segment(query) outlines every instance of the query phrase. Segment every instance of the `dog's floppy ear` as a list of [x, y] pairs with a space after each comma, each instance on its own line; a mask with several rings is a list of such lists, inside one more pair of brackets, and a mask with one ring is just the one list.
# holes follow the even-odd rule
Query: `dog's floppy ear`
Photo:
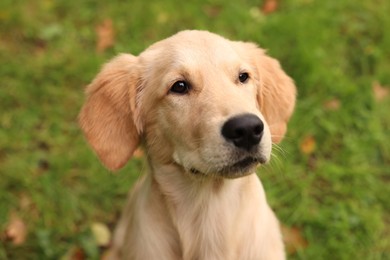
[[130, 158], [137, 147], [139, 142], [139, 132], [134, 119], [136, 107], [137, 78], [138, 76], [136, 67], [137, 61], [137, 57], [127, 54], [121, 54], [105, 65], [86, 90], [87, 99], [79, 115], [79, 123], [88, 141], [106, 167], [112, 170], [117, 170], [124, 166]]
[[287, 130], [287, 123], [293, 112], [295, 104], [296, 94], [296, 88], [293, 81], [283, 70], [277, 60], [266, 55], [263, 50], [258, 50], [257, 64], [260, 77], [258, 92], [258, 100], [260, 108], [266, 119], [269, 125], [272, 137], [272, 141], [276, 143], [280, 142], [284, 136]]
[[238, 42], [244, 50], [247, 56], [255, 65], [258, 72], [257, 78], [258, 92], [257, 96], [259, 107], [267, 122], [270, 128], [273, 143], [279, 143], [285, 135], [287, 128], [287, 123], [292, 114], [295, 105], [296, 93], [296, 88], [293, 81], [283, 70], [277, 60], [266, 55], [264, 50], [251, 43], [246, 43]]

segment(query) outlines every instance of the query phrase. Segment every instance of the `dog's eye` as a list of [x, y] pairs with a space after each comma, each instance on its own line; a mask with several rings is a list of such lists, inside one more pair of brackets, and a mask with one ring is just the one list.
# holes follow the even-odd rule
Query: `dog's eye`
[[249, 78], [249, 74], [247, 73], [240, 73], [239, 76], [239, 81], [242, 83], [248, 82], [247, 81]]
[[170, 91], [170, 92], [180, 94], [185, 94], [189, 92], [190, 86], [186, 81], [177, 81], [171, 86]]

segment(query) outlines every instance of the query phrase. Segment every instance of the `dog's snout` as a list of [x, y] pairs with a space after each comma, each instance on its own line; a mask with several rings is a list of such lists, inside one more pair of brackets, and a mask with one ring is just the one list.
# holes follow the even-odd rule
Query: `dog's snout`
[[222, 128], [222, 134], [226, 140], [233, 143], [236, 147], [244, 149], [248, 151], [252, 150], [252, 148], [258, 145], [260, 141], [263, 134], [264, 126], [263, 122], [255, 115], [251, 114], [244, 114], [231, 118], [225, 122]]

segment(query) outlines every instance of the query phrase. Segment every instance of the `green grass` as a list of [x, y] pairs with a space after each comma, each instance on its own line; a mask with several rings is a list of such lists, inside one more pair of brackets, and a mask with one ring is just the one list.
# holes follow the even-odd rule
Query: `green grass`
[[[157, 1], [79, 1], [19, 1], [3, 0], [0, 6], [0, 259], [58, 259], [79, 248], [88, 259], [97, 259], [101, 252], [90, 229], [92, 223], [101, 222], [112, 228], [124, 203], [127, 192], [144, 168], [143, 160], [135, 159], [116, 175], [104, 169], [86, 143], [78, 127], [76, 118], [84, 99], [83, 89], [92, 79], [104, 62], [119, 52], [139, 53], [150, 44], [183, 29], [193, 28], [210, 30], [232, 39], [253, 41], [268, 49], [270, 54], [279, 59], [285, 69], [296, 81], [299, 93], [296, 110], [287, 135], [271, 164], [258, 170], [270, 202], [284, 225], [296, 228], [307, 244], [295, 243], [298, 249], [290, 254], [290, 259], [390, 259], [390, 95], [379, 101], [373, 96], [372, 83], [377, 82], [390, 89], [390, 2], [385, 0], [369, 1], [342, 0], [338, 1], [298, 0], [281, 1], [276, 12], [266, 16], [259, 11], [260, 3], [254, 0], [232, 1], [209, 0], [178, 2], [173, 0]], [[113, 21], [115, 33], [115, 45], [102, 53], [97, 53], [95, 27], [107, 18]], [[19, 215], [27, 225], [28, 236], [25, 242], [17, 246], [6, 239], [5, 230], [11, 214]], [[315, 149], [309, 153], [302, 152], [301, 143], [310, 136], [315, 140]], [[334, 110], [327, 108], [325, 103], [336, 99], [341, 105]]]

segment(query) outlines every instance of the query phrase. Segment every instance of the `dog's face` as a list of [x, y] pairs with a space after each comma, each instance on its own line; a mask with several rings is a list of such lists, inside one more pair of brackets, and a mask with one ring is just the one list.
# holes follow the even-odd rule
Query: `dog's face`
[[104, 163], [111, 169], [119, 168], [128, 160], [140, 140], [143, 139], [150, 158], [156, 164], [177, 164], [190, 174], [203, 176], [208, 175], [232, 178], [252, 173], [257, 164], [267, 162], [270, 158], [272, 143], [280, 140], [286, 129], [286, 123], [293, 110], [295, 97], [295, 88], [291, 80], [280, 68], [276, 61], [265, 55], [263, 51], [252, 44], [230, 41], [211, 33], [198, 31], [184, 31], [151, 46], [137, 57], [126, 55], [119, 56], [107, 65], [88, 88], [89, 97], [80, 115], [80, 121], [88, 139]]
[[265, 162], [269, 159], [271, 150], [271, 135], [267, 124], [259, 109], [257, 98], [257, 86], [259, 79], [255, 64], [239, 53], [239, 47], [218, 36], [201, 33], [194, 36], [192, 32], [185, 32], [168, 39], [153, 46], [140, 56], [145, 72], [142, 84], [143, 89], [139, 97], [141, 110], [142, 124], [146, 133], [146, 144], [151, 155], [167, 163], [174, 162], [184, 167], [188, 173], [205, 175], [210, 174], [234, 177], [253, 172], [253, 168], [256, 164]]

